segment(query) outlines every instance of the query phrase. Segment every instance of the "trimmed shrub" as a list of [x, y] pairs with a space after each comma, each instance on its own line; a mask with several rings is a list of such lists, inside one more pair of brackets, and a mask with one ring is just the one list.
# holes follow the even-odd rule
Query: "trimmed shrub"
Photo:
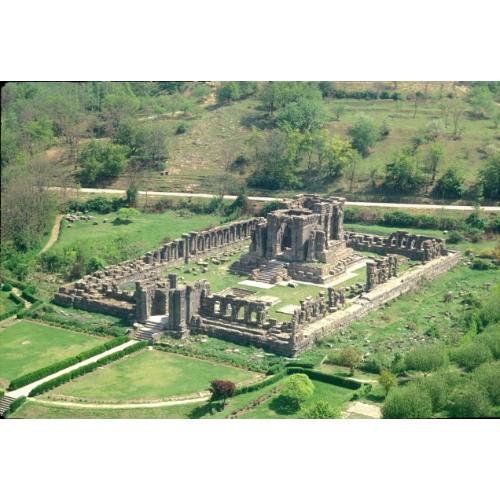
[[350, 379], [314, 370], [301, 368], [297, 367], [291, 367], [287, 370], [289, 374], [298, 373], [303, 373], [309, 376], [313, 380], [324, 382], [339, 386], [345, 388], [357, 390], [363, 385], [360, 382]]
[[35, 371], [31, 372], [12, 380], [9, 386], [8, 390], [14, 390], [29, 384], [30, 383], [50, 375], [89, 358], [90, 358], [128, 341], [128, 337], [122, 336], [113, 339], [100, 345], [76, 355]]
[[21, 294], [23, 298], [32, 303], [34, 303], [38, 301], [38, 299], [31, 293], [27, 289], [23, 289], [25, 290], [22, 290], [22, 294]]
[[122, 350], [102, 358], [95, 362], [85, 365], [60, 376], [50, 380], [36, 387], [29, 393], [29, 397], [32, 397], [41, 394], [80, 376], [93, 371], [102, 366], [104, 366], [114, 361], [139, 350], [142, 349], [148, 345], [148, 341], [141, 341]]
[[332, 407], [328, 402], [324, 401], [318, 401], [313, 404], [302, 409], [299, 415], [300, 418], [309, 419], [327, 419], [338, 418], [340, 417], [340, 413], [339, 409]]
[[20, 305], [24, 305], [24, 303], [22, 299], [11, 291], [8, 296], [10, 300], [11, 300], [17, 304]]
[[2, 286], [2, 290], [5, 291], [11, 291], [13, 287], [12, 286], [12, 285], [8, 283], [4, 283]]

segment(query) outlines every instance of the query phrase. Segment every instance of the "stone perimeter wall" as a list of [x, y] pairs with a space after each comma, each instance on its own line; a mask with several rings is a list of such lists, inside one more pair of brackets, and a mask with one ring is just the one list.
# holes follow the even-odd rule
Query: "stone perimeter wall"
[[461, 256], [460, 252], [449, 251], [448, 255], [437, 258], [423, 265], [408, 271], [400, 278], [394, 278], [356, 299], [345, 309], [329, 315], [308, 326], [302, 333], [307, 335], [296, 343], [289, 355], [296, 355], [313, 345], [316, 339], [320, 338], [337, 330], [343, 328], [384, 304], [402, 295], [418, 288], [426, 282], [446, 272], [459, 263]]

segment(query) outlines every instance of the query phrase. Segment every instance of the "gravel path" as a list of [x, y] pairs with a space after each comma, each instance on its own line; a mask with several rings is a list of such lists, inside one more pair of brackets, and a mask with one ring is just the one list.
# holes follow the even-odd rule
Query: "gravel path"
[[43, 248], [40, 253], [43, 253], [47, 251], [57, 240], [59, 235], [60, 227], [63, 215], [57, 215], [55, 221], [53, 228], [52, 228], [50, 237], [46, 244]]

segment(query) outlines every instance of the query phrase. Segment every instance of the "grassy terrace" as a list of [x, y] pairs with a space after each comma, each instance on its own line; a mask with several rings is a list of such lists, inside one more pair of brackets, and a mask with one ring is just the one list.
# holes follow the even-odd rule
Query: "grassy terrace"
[[118, 402], [159, 400], [174, 396], [187, 395], [207, 390], [211, 380], [221, 378], [230, 380], [236, 383], [250, 382], [260, 376], [256, 373], [230, 366], [154, 350], [146, 350], [126, 357], [99, 370], [56, 388], [46, 395], [51, 396], [68, 397], [97, 402], [112, 401]]
[[97, 337], [60, 328], [41, 324], [34, 322], [23, 320], [6, 327], [0, 327], [0, 385], [7, 386], [9, 380], [38, 369], [60, 360], [76, 355], [106, 341], [105, 337]]
[[82, 242], [92, 246], [95, 256], [106, 257], [106, 253], [109, 243], [133, 245], [132, 252], [137, 256], [160, 245], [162, 242], [180, 237], [182, 233], [188, 231], [201, 230], [221, 224], [220, 216], [209, 214], [198, 214], [191, 217], [170, 210], [163, 213], [139, 213], [131, 224], [117, 224], [112, 221], [117, 217], [114, 213], [103, 215], [95, 214], [90, 221], [77, 221], [73, 223], [62, 222], [60, 237], [51, 249], [55, 250], [70, 246], [77, 246]]

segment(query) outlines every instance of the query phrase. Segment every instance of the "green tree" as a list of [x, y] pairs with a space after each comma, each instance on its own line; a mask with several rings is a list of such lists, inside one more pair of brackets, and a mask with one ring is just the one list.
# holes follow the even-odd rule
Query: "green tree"
[[277, 122], [280, 127], [287, 125], [292, 128], [302, 131], [312, 131], [320, 128], [325, 124], [329, 117], [325, 106], [322, 100], [318, 99], [301, 98], [296, 101], [288, 103], [277, 115]]
[[356, 367], [361, 363], [362, 359], [362, 353], [360, 352], [352, 346], [348, 346], [340, 351], [338, 357], [338, 361], [340, 365], [345, 366], [350, 368], [351, 372], [351, 377], [353, 374]]
[[455, 170], [450, 168], [446, 170], [442, 176], [438, 180], [432, 191], [434, 196], [448, 199], [461, 198], [465, 191], [463, 177], [458, 174]]
[[420, 378], [413, 382], [418, 388], [426, 392], [431, 399], [433, 412], [441, 411], [446, 406], [449, 392], [449, 388], [446, 377], [439, 372], [437, 372], [429, 376]]
[[485, 392], [481, 387], [474, 383], [468, 383], [457, 387], [451, 392], [448, 408], [450, 416], [457, 418], [474, 418], [489, 417], [491, 409], [489, 402]]
[[429, 345], [422, 345], [414, 348], [405, 355], [405, 365], [407, 369], [425, 372], [429, 372], [437, 369], [445, 365], [447, 360], [446, 352], [443, 346], [439, 345]]
[[124, 119], [128, 119], [134, 116], [138, 112], [140, 103], [136, 97], [132, 95], [121, 95], [109, 94], [104, 99], [102, 107], [102, 117], [104, 121], [106, 132], [108, 135], [112, 136], [119, 125]]
[[431, 179], [430, 184], [434, 184], [436, 177], [438, 168], [443, 159], [444, 155], [444, 149], [442, 143], [436, 142], [431, 145], [428, 151], [426, 159], [426, 166], [431, 175]]
[[357, 117], [353, 125], [348, 129], [348, 133], [351, 138], [352, 145], [362, 156], [366, 157], [369, 153], [371, 148], [379, 138], [379, 131], [373, 118], [363, 114], [357, 115]]
[[82, 150], [79, 156], [78, 162], [81, 168], [79, 175], [82, 184], [91, 186], [106, 180], [114, 178], [122, 173], [126, 164], [126, 147], [105, 142], [101, 142], [93, 140], [88, 143]]
[[341, 137], [331, 136], [329, 132], [325, 130], [320, 132], [316, 141], [317, 161], [318, 170], [328, 177], [333, 178], [338, 177], [357, 160], [357, 152], [353, 150], [349, 141]]
[[314, 391], [314, 386], [308, 376], [301, 373], [288, 376], [285, 380], [279, 395], [290, 404], [290, 406], [298, 410], [301, 404], [311, 397]]
[[484, 85], [473, 86], [469, 95], [469, 101], [473, 109], [474, 115], [478, 118], [484, 118], [488, 117], [493, 110], [495, 106], [495, 102], [491, 93], [488, 87]]
[[137, 202], [138, 190], [139, 189], [135, 186], [131, 186], [127, 189], [126, 194], [126, 200], [127, 204], [131, 207], [135, 207]]
[[225, 104], [237, 100], [241, 97], [240, 88], [238, 82], [225, 82], [218, 87], [216, 93], [217, 102], [220, 104]]
[[299, 417], [305, 419], [332, 419], [340, 417], [340, 411], [336, 408], [332, 407], [328, 402], [324, 401], [317, 401], [311, 405], [307, 406], [300, 411]]
[[482, 187], [483, 193], [486, 198], [494, 200], [500, 199], [500, 153], [496, 153], [489, 158], [485, 166], [480, 171], [478, 178], [478, 182]]
[[273, 116], [275, 112], [290, 103], [298, 101], [300, 99], [310, 99], [317, 100], [321, 99], [321, 92], [305, 82], [267, 82], [262, 88], [259, 94], [259, 98], [270, 116]]
[[425, 178], [418, 165], [415, 157], [408, 152], [403, 151], [396, 157], [394, 161], [386, 165], [386, 172], [384, 182], [384, 186], [389, 190], [397, 193], [406, 194], [411, 193], [413, 194], [419, 191], [425, 183]]
[[382, 369], [378, 380], [379, 383], [384, 389], [386, 395], [386, 397], [389, 392], [389, 391], [392, 387], [397, 385], [397, 377], [390, 371], [386, 369]]
[[400, 419], [404, 419], [409, 418], [413, 419], [420, 418], [428, 418], [432, 416], [432, 402], [428, 393], [420, 388], [413, 384], [408, 384], [407, 386], [399, 387], [390, 391], [385, 400], [382, 410], [383, 418]]
[[297, 173], [300, 159], [300, 135], [291, 131], [286, 131], [275, 130], [264, 136], [256, 147], [257, 153], [255, 160], [256, 168], [248, 180], [249, 185], [253, 187], [259, 187], [273, 190], [277, 189], [298, 187], [298, 181]]

